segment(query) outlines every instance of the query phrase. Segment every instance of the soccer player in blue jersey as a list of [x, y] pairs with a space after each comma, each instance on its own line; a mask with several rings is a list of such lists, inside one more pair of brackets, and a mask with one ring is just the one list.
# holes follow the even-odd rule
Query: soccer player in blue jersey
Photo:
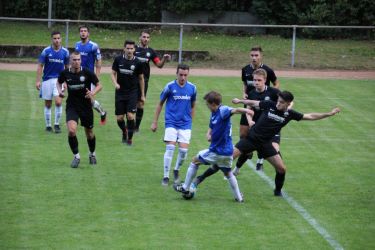
[[[162, 58], [160, 59], [154, 50], [149, 46], [150, 38], [150, 32], [145, 30], [141, 32], [139, 39], [139, 43], [136, 47], [135, 55], [138, 59], [144, 63], [144, 70], [145, 92], [145, 96], [146, 98], [148, 88], [148, 84], [150, 77], [150, 61], [152, 61], [154, 65], [161, 69], [165, 63], [169, 61], [171, 57], [169, 54], [164, 54]], [[144, 111], [144, 103], [140, 99], [137, 104], [136, 121], [136, 131], [138, 131], [141, 123]]]
[[230, 187], [233, 193], [235, 200], [239, 202], [243, 202], [243, 198], [238, 186], [237, 179], [232, 173], [231, 168], [233, 157], [233, 147], [231, 135], [232, 133], [231, 116], [234, 114], [252, 114], [251, 110], [244, 108], [233, 108], [223, 105], [222, 104], [222, 97], [220, 93], [212, 91], [203, 96], [207, 106], [211, 112], [209, 127], [207, 134], [207, 138], [211, 143], [208, 149], [200, 151], [193, 159], [188, 169], [184, 184], [175, 184], [174, 189], [185, 194], [189, 192], [189, 189], [193, 179], [198, 171], [199, 165], [203, 164], [206, 165], [213, 165], [222, 171], [229, 182]]
[[174, 171], [174, 182], [179, 183], [179, 170], [187, 156], [188, 148], [191, 137], [192, 119], [194, 115], [197, 91], [196, 86], [187, 80], [189, 73], [189, 65], [179, 64], [177, 67], [177, 79], [168, 83], [160, 94], [160, 100], [156, 107], [154, 118], [150, 129], [154, 132], [157, 130], [158, 119], [164, 104], [166, 101], [165, 116], [165, 131], [164, 140], [166, 144], [166, 150], [164, 156], [164, 176], [162, 180], [162, 185], [167, 186], [169, 183], [169, 174], [176, 144], [178, 143], [179, 149], [178, 155]]
[[[100, 77], [102, 60], [100, 50], [98, 44], [94, 42], [89, 39], [90, 32], [87, 26], [84, 25], [79, 27], [79, 30], [81, 41], [77, 42], [75, 46], [75, 50], [81, 53], [81, 66], [87, 68], [91, 71], [96, 74], [98, 78]], [[93, 100], [93, 108], [99, 113], [101, 117], [100, 124], [103, 125], [106, 123], [106, 112], [101, 105], [97, 100]], [[96, 87], [92, 84], [91, 88], [93, 89]]]
[[[59, 124], [62, 113], [62, 99], [59, 95], [56, 86], [57, 79], [60, 73], [68, 66], [69, 62], [69, 51], [61, 45], [61, 33], [57, 31], [53, 31], [51, 35], [52, 44], [44, 49], [43, 50], [38, 59], [37, 73], [36, 78], [36, 88], [40, 93], [40, 97], [45, 100], [44, 117], [45, 117], [46, 131], [51, 132], [53, 131], [51, 124], [51, 112], [52, 100], [54, 97], [55, 103], [55, 118], [54, 127], [55, 133], [60, 133], [61, 131]], [[41, 84], [41, 77], [43, 82]], [[43, 79], [42, 77], [43, 72]]]

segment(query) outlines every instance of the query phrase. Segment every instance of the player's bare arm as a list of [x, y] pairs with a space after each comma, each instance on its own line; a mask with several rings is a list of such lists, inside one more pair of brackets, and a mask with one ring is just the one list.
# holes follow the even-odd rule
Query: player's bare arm
[[97, 93], [101, 91], [102, 89], [102, 84], [101, 86], [100, 82], [98, 82], [94, 89], [91, 92], [90, 90], [86, 88], [86, 94], [85, 98], [88, 98], [93, 99]]
[[161, 60], [157, 63], [154, 64], [159, 68], [162, 68], [164, 66], [165, 62], [169, 62], [171, 58], [171, 55], [169, 54], [164, 54]]
[[43, 68], [43, 64], [41, 64], [39, 63], [37, 67], [36, 83], [36, 85], [35, 85], [37, 90], [40, 90], [41, 84], [41, 79]]
[[145, 86], [144, 78], [144, 74], [140, 74], [138, 78], [139, 78], [139, 85], [141, 93], [141, 97], [140, 100], [143, 104], [145, 101], [145, 96], [144, 92]]
[[191, 115], [193, 119], [195, 115], [195, 100], [192, 104]]
[[275, 82], [272, 83], [274, 88], [280, 89], [280, 81], [279, 83], [278, 79], [276, 79]]
[[247, 83], [245, 82], [243, 82], [243, 99], [247, 99], [248, 98], [247, 91]]
[[98, 60], [96, 60], [96, 64], [95, 71], [96, 76], [99, 78], [101, 71], [102, 64], [102, 60], [100, 59]]
[[337, 107], [328, 112], [324, 113], [308, 113], [303, 116], [302, 120], [311, 120], [311, 121], [323, 119], [334, 115], [340, 112], [341, 110]]
[[166, 100], [163, 100], [158, 103], [156, 107], [153, 121], [151, 125], [151, 130], [154, 132], [156, 132], [157, 128], [158, 120], [165, 101]]
[[206, 134], [207, 141], [209, 141], [210, 143], [211, 139], [211, 133], [212, 129], [210, 128], [208, 128], [208, 130]]
[[111, 76], [112, 83], [117, 91], [118, 90], [120, 89], [120, 86], [117, 82], [117, 72], [113, 70], [112, 69]]
[[64, 83], [66, 82], [60, 83], [58, 80], [56, 83], [57, 92], [58, 90], [59, 97], [63, 98], [64, 96], [64, 92], [62, 88], [62, 85], [67, 83]]
[[252, 107], [259, 107], [259, 102], [261, 101], [242, 99], [234, 98], [232, 101], [232, 103], [237, 104], [243, 104], [248, 105]]

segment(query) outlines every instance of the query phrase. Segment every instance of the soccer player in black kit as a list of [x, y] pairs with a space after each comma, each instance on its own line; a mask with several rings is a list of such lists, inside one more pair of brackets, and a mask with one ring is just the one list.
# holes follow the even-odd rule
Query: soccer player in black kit
[[[263, 54], [263, 50], [260, 46], [256, 46], [250, 49], [250, 55], [251, 63], [242, 68], [242, 74], [241, 78], [243, 83], [243, 98], [248, 99], [249, 93], [255, 89], [253, 75], [254, 71], [258, 69], [263, 69], [267, 72], [267, 76], [265, 84], [269, 87], [272, 82], [274, 88], [279, 88], [280, 84], [273, 70], [268, 66], [262, 63]], [[246, 137], [249, 129], [249, 120], [251, 120], [251, 117], [243, 115], [242, 114], [240, 122], [240, 138]], [[257, 170], [261, 170], [263, 166], [263, 159], [258, 159], [257, 164]]]
[[[96, 143], [96, 139], [93, 130], [93, 124], [94, 120], [92, 106], [93, 97], [103, 88], [95, 74], [88, 69], [81, 67], [81, 57], [79, 52], [73, 52], [70, 57], [70, 67], [61, 72], [57, 81], [57, 88], [60, 96], [63, 97], [62, 84], [67, 85], [68, 97], [66, 101], [66, 117], [68, 132], [68, 139], [70, 148], [74, 155], [74, 158], [71, 164], [71, 168], [77, 168], [80, 162], [80, 157], [78, 147], [78, 141], [76, 136], [77, 130], [78, 120], [80, 120], [81, 124], [85, 129], [85, 131], [89, 148], [89, 164], [94, 165], [97, 163], [95, 151]], [[96, 87], [91, 91], [91, 83]]]
[[[162, 68], [166, 62], [170, 60], [171, 56], [168, 54], [163, 55], [161, 60], [153, 49], [149, 47], [150, 37], [150, 33], [145, 30], [141, 32], [139, 39], [140, 43], [136, 46], [135, 51], [135, 55], [138, 59], [144, 63], [144, 67], [143, 70], [145, 86], [144, 91], [145, 98], [146, 97], [148, 88], [148, 84], [150, 77], [150, 61], [152, 61], [158, 68]], [[139, 100], [137, 104], [136, 120], [136, 124], [135, 131], [139, 131], [139, 129], [143, 115], [144, 111], [144, 101]], [[139, 93], [139, 97], [142, 95]]]
[[[138, 100], [143, 103], [145, 102], [144, 87], [143, 63], [139, 59], [134, 56], [135, 48], [135, 42], [127, 39], [124, 44], [124, 53], [121, 55], [116, 57], [113, 63], [112, 68], [111, 78], [116, 90], [115, 93], [115, 113], [117, 117], [117, 122], [122, 132], [122, 142], [130, 146], [132, 145], [132, 140], [135, 127], [135, 115], [137, 108], [137, 104]], [[127, 127], [125, 124], [124, 117], [126, 113]]]

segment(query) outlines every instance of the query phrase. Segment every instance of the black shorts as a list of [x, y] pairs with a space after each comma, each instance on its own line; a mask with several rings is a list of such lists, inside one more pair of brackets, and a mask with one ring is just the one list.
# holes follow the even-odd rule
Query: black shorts
[[115, 102], [115, 115], [123, 115], [127, 113], [136, 113], [137, 107], [137, 103], [138, 99], [137, 92], [134, 93], [136, 94], [127, 95], [126, 97], [124, 96], [120, 96], [116, 95]]
[[[271, 140], [271, 143], [276, 143], [280, 145], [281, 138], [280, 134], [275, 135]], [[257, 153], [258, 159], [264, 158], [266, 157], [263, 157], [259, 152]]]
[[86, 128], [91, 129], [94, 127], [94, 117], [92, 108], [86, 108], [82, 109], [74, 107], [67, 106], [66, 109], [66, 122], [73, 120], [79, 123], [79, 119], [82, 126]]
[[275, 149], [272, 144], [272, 140], [270, 140], [266, 142], [260, 142], [255, 140], [248, 137], [242, 139], [234, 146], [238, 149], [243, 153], [247, 154], [256, 150], [257, 151], [259, 156], [262, 156], [262, 158], [267, 158], [278, 154], [278, 153]]

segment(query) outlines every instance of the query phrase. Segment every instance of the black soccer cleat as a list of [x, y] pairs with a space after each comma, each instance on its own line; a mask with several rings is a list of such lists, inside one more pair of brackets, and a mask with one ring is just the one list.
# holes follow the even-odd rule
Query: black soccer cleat
[[47, 132], [53, 132], [53, 130], [51, 126], [47, 126], [45, 130]]
[[92, 165], [96, 165], [97, 163], [96, 156], [94, 155], [89, 155], [89, 164]]
[[180, 192], [184, 194], [190, 193], [189, 192], [189, 190], [186, 190], [184, 189], [182, 184], [174, 184], [173, 187], [175, 191]]
[[71, 163], [71, 167], [73, 168], [77, 168], [80, 162], [80, 159], [75, 157], [74, 157], [73, 161]]
[[274, 189], [274, 196], [281, 197], [283, 197], [281, 190], [278, 190]]
[[54, 125], [54, 129], [55, 133], [61, 133], [61, 129], [59, 125]]
[[174, 178], [174, 184], [180, 184], [179, 174], [179, 170], [173, 170]]
[[256, 166], [256, 170], [259, 171], [263, 171], [263, 164], [261, 163], [257, 163]]
[[168, 177], [164, 177], [162, 180], [161, 184], [164, 186], [168, 186], [169, 184], [169, 178]]
[[122, 134], [122, 143], [126, 144], [128, 140], [127, 139], [127, 133], [128, 132]]

